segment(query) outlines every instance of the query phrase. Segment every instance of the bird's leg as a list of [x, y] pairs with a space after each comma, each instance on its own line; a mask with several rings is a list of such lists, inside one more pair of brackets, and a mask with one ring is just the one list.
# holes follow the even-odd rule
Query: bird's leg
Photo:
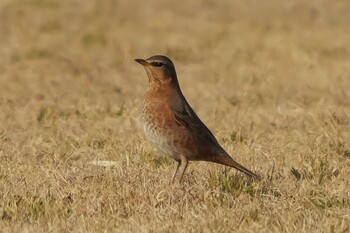
[[178, 171], [181, 164], [181, 160], [176, 160], [177, 162], [178, 163], [174, 173], [173, 174], [172, 178], [171, 179], [171, 183], [174, 183], [174, 181]]
[[188, 164], [188, 159], [183, 155], [181, 155], [181, 163], [183, 164], [183, 168], [180, 174], [179, 184], [180, 183], [181, 183], [183, 176], [187, 168]]

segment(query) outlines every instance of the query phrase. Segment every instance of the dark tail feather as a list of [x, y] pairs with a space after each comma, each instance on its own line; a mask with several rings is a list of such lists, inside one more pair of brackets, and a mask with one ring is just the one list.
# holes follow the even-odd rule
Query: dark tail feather
[[214, 156], [211, 161], [217, 163], [231, 167], [232, 167], [242, 172], [248, 176], [254, 178], [258, 180], [261, 180], [261, 177], [258, 175], [249, 170], [241, 165], [235, 161], [229, 156]]

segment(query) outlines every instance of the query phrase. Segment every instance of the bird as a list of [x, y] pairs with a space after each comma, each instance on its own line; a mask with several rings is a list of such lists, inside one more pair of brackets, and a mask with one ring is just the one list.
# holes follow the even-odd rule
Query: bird
[[176, 168], [169, 182], [173, 183], [178, 173], [181, 166], [179, 181], [180, 184], [188, 166], [189, 161], [205, 161], [212, 162], [235, 168], [249, 177], [260, 180], [260, 176], [246, 168], [234, 160], [221, 146], [213, 134], [208, 128], [200, 119], [189, 104], [182, 92], [179, 84], [174, 64], [169, 58], [163, 55], [155, 55], [145, 59], [134, 59], [145, 68], [148, 78], [148, 90], [145, 95], [140, 107], [140, 118], [141, 124], [146, 140], [160, 151], [177, 161]]

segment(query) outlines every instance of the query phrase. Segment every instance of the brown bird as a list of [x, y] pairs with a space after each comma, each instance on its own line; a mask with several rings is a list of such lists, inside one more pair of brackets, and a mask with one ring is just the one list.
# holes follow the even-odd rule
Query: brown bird
[[178, 81], [177, 76], [173, 62], [167, 57], [161, 55], [157, 55], [146, 59], [134, 59], [139, 63], [145, 67], [149, 81], [149, 88], [141, 106], [141, 123], [147, 140], [161, 151], [176, 160], [178, 164], [170, 182], [173, 182], [178, 172], [180, 166], [182, 165], [179, 182], [181, 182], [188, 165], [188, 160], [207, 161], [217, 163], [232, 167], [253, 178], [259, 179], [259, 176], [241, 165], [232, 159], [228, 153], [220, 146], [217, 140], [211, 132], [199, 118], [193, 110], [182, 93]]

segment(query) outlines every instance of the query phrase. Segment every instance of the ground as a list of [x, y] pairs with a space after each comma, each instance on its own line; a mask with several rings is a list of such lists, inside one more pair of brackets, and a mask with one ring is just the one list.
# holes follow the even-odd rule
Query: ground
[[[218, 1], [210, 0], [177, 2], [173, 1], [1, 0], [0, 7], [0, 228], [5, 232], [350, 232], [350, 182], [350, 4], [348, 0], [328, 1]], [[146, 58], [156, 54], [165, 54], [174, 61], [184, 95], [200, 117], [235, 160], [264, 177], [261, 182], [252, 182], [240, 173], [212, 163], [191, 162], [182, 185], [170, 185], [169, 181], [177, 163], [160, 154], [144, 140], [138, 126], [138, 107], [148, 86], [145, 70], [133, 59]]]

